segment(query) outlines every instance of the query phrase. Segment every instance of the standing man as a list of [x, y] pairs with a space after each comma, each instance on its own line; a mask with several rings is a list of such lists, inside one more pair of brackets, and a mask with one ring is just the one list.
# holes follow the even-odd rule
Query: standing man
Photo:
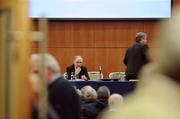
[[[60, 72], [60, 68], [59, 64], [56, 59], [52, 55], [48, 54], [33, 54], [31, 57], [31, 71], [32, 75], [39, 75], [40, 69], [40, 64], [43, 63], [44, 63], [45, 67], [45, 71], [48, 84], [48, 90], [47, 88], [48, 94], [48, 102], [47, 102], [51, 107], [51, 113], [52, 111], [57, 115], [57, 119], [81, 119], [80, 99], [80, 98], [70, 83], [61, 76]], [[49, 114], [49, 118], [47, 119], [51, 119], [52, 117], [50, 111], [47, 113]], [[43, 60], [42, 58], [43, 56]]]
[[78, 79], [80, 79], [89, 80], [89, 76], [88, 73], [87, 68], [83, 66], [83, 58], [80, 56], [75, 56], [74, 59], [73, 64], [66, 68], [67, 73], [68, 77], [68, 79], [71, 79], [71, 75], [73, 75]]
[[136, 34], [136, 39], [135, 37], [136, 43], [128, 48], [125, 55], [124, 60], [124, 64], [127, 66], [125, 74], [126, 74], [126, 75], [125, 79], [127, 80], [134, 79], [138, 78], [139, 71], [141, 70], [142, 66], [148, 62], [147, 51], [148, 53], [147, 38], [147, 34], [144, 32], [140, 32]]
[[119, 107], [117, 111], [112, 113], [106, 113], [102, 119], [180, 119], [180, 102], [179, 104], [180, 96], [180, 72], [179, 74], [180, 68], [180, 52], [178, 49], [180, 46], [180, 32], [179, 34], [180, 28], [180, 6], [173, 10], [173, 15], [171, 19], [165, 20], [159, 24], [159, 28], [157, 28], [155, 38], [156, 40], [154, 45], [159, 48], [155, 48], [155, 57], [156, 57], [152, 63], [145, 66], [140, 74], [140, 80], [134, 93], [129, 96], [128, 97], [122, 106], [118, 105]]

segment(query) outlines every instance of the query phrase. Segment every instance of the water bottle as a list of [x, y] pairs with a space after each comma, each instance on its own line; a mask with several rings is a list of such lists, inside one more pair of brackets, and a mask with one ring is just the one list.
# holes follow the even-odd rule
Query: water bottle
[[75, 79], [74, 78], [74, 74], [75, 73], [71, 72], [71, 80]]
[[99, 78], [102, 79], [102, 69], [100, 65], [99, 68]]

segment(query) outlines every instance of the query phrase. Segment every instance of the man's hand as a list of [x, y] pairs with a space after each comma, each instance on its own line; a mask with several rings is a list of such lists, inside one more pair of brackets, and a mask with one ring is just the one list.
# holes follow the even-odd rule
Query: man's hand
[[75, 75], [79, 74], [81, 70], [81, 67], [77, 67], [75, 70]]
[[81, 78], [82, 79], [86, 80], [88, 78], [84, 75], [82, 75]]

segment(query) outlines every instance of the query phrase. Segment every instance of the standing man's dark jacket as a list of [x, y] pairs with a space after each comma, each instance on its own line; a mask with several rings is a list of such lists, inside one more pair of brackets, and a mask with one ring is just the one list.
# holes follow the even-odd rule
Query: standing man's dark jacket
[[[76, 78], [81, 79], [81, 76], [84, 75], [85, 75], [88, 80], [89, 78], [88, 72], [86, 67], [82, 66], [81, 65], [81, 70], [79, 74], [78, 74]], [[73, 72], [74, 75], [75, 73], [75, 68], [73, 63], [71, 66], [70, 64], [70, 66], [66, 68], [67, 76], [68, 74], [68, 79], [71, 79], [71, 73]]]
[[58, 115], [60, 119], [81, 119], [81, 111], [80, 98], [78, 94], [77, 94], [75, 90], [69, 82], [61, 77], [59, 77], [56, 79], [48, 85], [48, 100], [51, 106], [55, 111]]
[[126, 79], [137, 78], [138, 75], [140, 70], [141, 70], [142, 66], [148, 62], [147, 51], [148, 53], [148, 46], [146, 45], [144, 45], [140, 43], [135, 43], [135, 44], [127, 49], [124, 59], [124, 63], [127, 67], [125, 74], [126, 74]]

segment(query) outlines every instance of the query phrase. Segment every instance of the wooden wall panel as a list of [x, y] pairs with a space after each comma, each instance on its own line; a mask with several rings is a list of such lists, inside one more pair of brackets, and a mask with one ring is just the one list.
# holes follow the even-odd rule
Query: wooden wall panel
[[126, 41], [127, 37], [128, 27], [127, 22], [123, 21], [125, 22], [111, 21], [104, 21], [102, 22], [98, 21], [95, 25], [95, 39], [94, 37], [95, 43], [95, 47], [122, 47], [127, 46], [127, 39]]
[[126, 48], [95, 48], [95, 55], [94, 53], [95, 62], [93, 63], [95, 67], [94, 66], [94, 70], [98, 70], [98, 66], [102, 66], [102, 72], [104, 73], [104, 77], [107, 78], [108, 78], [108, 74], [111, 72], [116, 71], [124, 71], [123, 59]]
[[51, 47], [60, 47], [68, 45], [68, 42], [70, 38], [70, 35], [67, 29], [68, 29], [68, 25], [63, 22], [59, 22], [59, 23], [56, 21], [52, 22], [50, 22], [48, 26], [49, 27], [49, 31], [48, 33], [49, 39], [52, 39], [47, 43], [49, 43], [48, 46]]
[[[84, 61], [84, 66], [86, 66], [87, 67], [89, 71], [97, 71], [99, 70], [99, 66], [101, 66], [105, 77], [107, 78], [109, 73], [109, 72], [118, 71], [124, 71], [125, 66], [122, 63], [126, 48], [48, 48], [49, 52], [57, 58], [61, 66], [61, 73], [63, 73], [66, 71], [66, 67], [72, 64], [73, 63], [73, 59], [75, 55], [80, 55], [83, 57]], [[31, 52], [35, 53], [37, 52], [37, 48], [33, 48]]]
[[[91, 21], [85, 20], [80, 21], [76, 20], [75, 21], [71, 20], [67, 21], [57, 20], [49, 20], [48, 36], [49, 40], [48, 48], [49, 52], [53, 54], [57, 58], [61, 65], [61, 72], [64, 73], [67, 66], [71, 64], [74, 56], [77, 55], [81, 55], [84, 59], [84, 64], [88, 69], [90, 71], [94, 71], [98, 70], [98, 66], [102, 66], [102, 69], [106, 79], [108, 76], [109, 72], [116, 71], [125, 71], [125, 67], [123, 63], [124, 54], [127, 48], [134, 43], [135, 33], [142, 31], [147, 32], [148, 36], [148, 43], [150, 47], [150, 52], [153, 57], [155, 47], [153, 46], [154, 40], [154, 35], [156, 28], [156, 26], [159, 21], [157, 20], [117, 20], [113, 21], [109, 20], [105, 21], [106, 20], [98, 21], [93, 20]], [[37, 44], [33, 42], [32, 48], [32, 52], [37, 52]], [[180, 4], [180, 0], [173, 0], [173, 6]], [[37, 29], [37, 21], [35, 21], [34, 24], [36, 31]]]
[[93, 22], [83, 21], [85, 22], [78, 21], [74, 21], [76, 22], [71, 22], [69, 23], [70, 29], [69, 28], [71, 38], [69, 42], [69, 43], [73, 45], [70, 46], [75, 47], [73, 46], [78, 47], [93, 47], [94, 43], [94, 32], [93, 30], [94, 26]]
[[131, 45], [135, 42], [135, 36], [137, 32], [141, 32], [144, 31], [144, 25], [143, 21], [137, 21], [139, 20], [135, 21], [128, 21], [130, 22], [126, 24], [129, 25], [127, 37], [126, 41], [128, 41], [128, 46], [126, 48]]
[[180, 0], [173, 0], [174, 7], [175, 6], [180, 4]]
[[68, 22], [64, 21], [58, 22], [60, 21], [51, 21], [49, 24], [49, 39], [52, 39], [49, 42], [49, 47], [93, 47], [94, 42], [93, 40], [94, 34], [93, 27], [93, 23], [89, 22], [85, 22], [75, 21], [76, 22], [70, 21]]
[[[144, 21], [140, 20], [128, 21], [122, 20], [124, 21], [66, 21], [51, 20], [49, 23], [48, 34], [49, 42], [48, 46], [49, 52], [53, 54], [57, 58], [61, 65], [62, 74], [68, 65], [72, 64], [73, 57], [76, 55], [81, 55], [84, 59], [84, 65], [87, 66], [89, 71], [94, 71], [98, 70], [98, 66], [101, 65], [103, 69], [103, 73], [107, 79], [109, 72], [116, 71], [124, 71], [125, 69], [123, 62], [124, 55], [127, 48], [134, 43], [135, 34], [140, 31], [144, 31], [148, 33], [149, 38], [150, 47], [153, 47], [152, 37], [157, 21]], [[37, 52], [37, 45], [33, 45], [32, 52]]]
[[155, 39], [154, 38], [156, 28], [158, 21], [147, 21], [145, 22], [144, 23], [144, 31], [148, 34], [148, 38], [147, 41], [148, 39], [148, 44], [152, 47]]

